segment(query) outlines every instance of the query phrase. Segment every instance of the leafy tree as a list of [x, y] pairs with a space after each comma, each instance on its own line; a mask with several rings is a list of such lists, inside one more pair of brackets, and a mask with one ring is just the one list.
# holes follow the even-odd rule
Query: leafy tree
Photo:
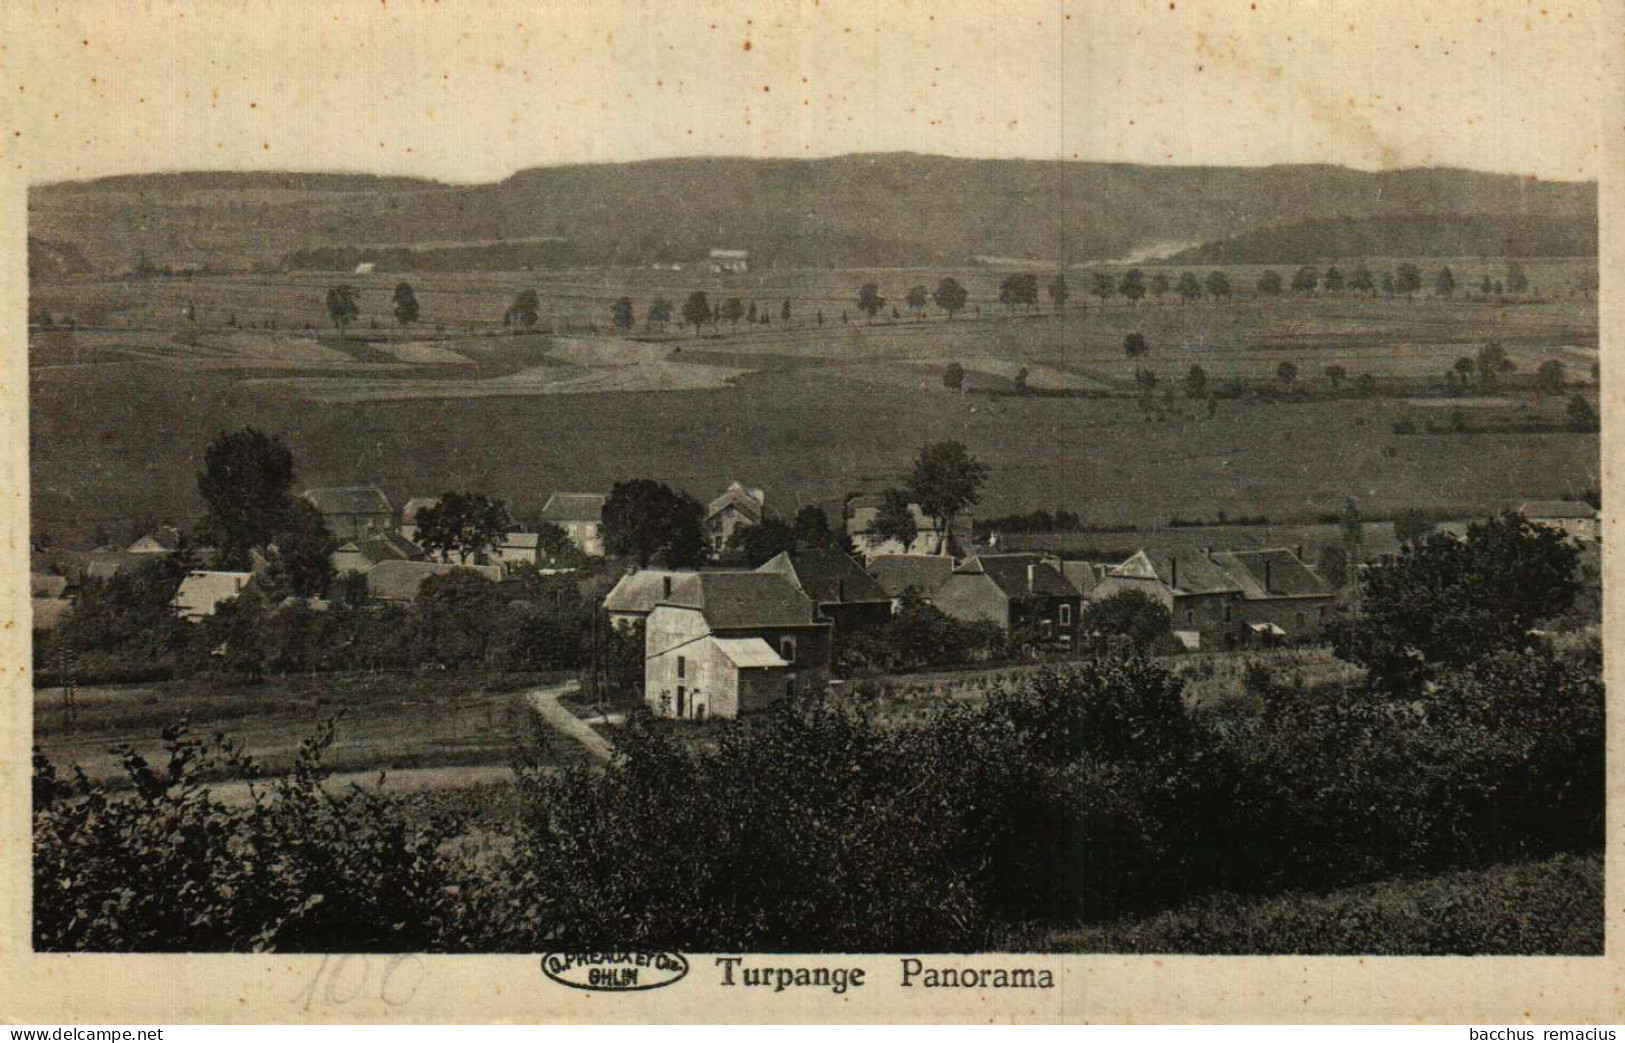
[[809, 504], [798, 510], [793, 523], [793, 532], [796, 545], [803, 549], [838, 548], [841, 544], [841, 537], [831, 527], [827, 516], [823, 509], [815, 504]]
[[1393, 524], [1395, 538], [1402, 544], [1416, 542], [1427, 537], [1435, 531], [1436, 525], [1425, 511], [1415, 508], [1409, 508], [1396, 513]]
[[795, 550], [797, 543], [794, 531], [790, 525], [778, 517], [767, 516], [759, 524], [738, 526], [732, 533], [724, 553], [725, 560], [749, 569], [755, 569], [782, 552]]
[[1126, 357], [1133, 358], [1143, 357], [1149, 353], [1149, 345], [1144, 335], [1136, 331], [1126, 334], [1123, 343], [1123, 347]]
[[1443, 266], [1437, 274], [1435, 282], [1435, 292], [1437, 296], [1445, 298], [1453, 297], [1456, 287], [1456, 279], [1449, 266]]
[[1475, 368], [1475, 364], [1473, 358], [1469, 356], [1461, 356], [1454, 364], [1453, 369], [1455, 373], [1459, 375], [1464, 385], [1468, 382]]
[[1038, 302], [1038, 287], [1037, 276], [1032, 273], [1011, 273], [1001, 281], [999, 300], [1008, 308], [1019, 305], [1029, 309]]
[[666, 325], [672, 317], [672, 306], [669, 300], [658, 295], [651, 303], [646, 314], [646, 324], [664, 331]]
[[1542, 390], [1552, 393], [1559, 393], [1563, 389], [1565, 381], [1565, 367], [1563, 361], [1552, 359], [1544, 362], [1538, 367], [1536, 376], [1538, 384]]
[[417, 516], [417, 532], [415, 540], [425, 551], [447, 562], [455, 554], [459, 563], [486, 564], [490, 554], [500, 546], [512, 523], [504, 504], [480, 494], [465, 492], [446, 492], [432, 506], [420, 510]]
[[1091, 278], [1091, 292], [1100, 299], [1103, 304], [1117, 292], [1117, 283], [1109, 273], [1099, 272], [1093, 272]]
[[1170, 609], [1160, 601], [1142, 591], [1129, 589], [1120, 591], [1107, 597], [1088, 603], [1082, 612], [1081, 629], [1099, 641], [1115, 637], [1126, 638], [1138, 649], [1148, 649], [1169, 632], [1171, 625]]
[[354, 288], [345, 284], [328, 289], [326, 299], [326, 306], [330, 318], [342, 337], [347, 326], [359, 319], [359, 308]]
[[965, 377], [965, 370], [958, 362], [950, 362], [944, 370], [943, 379], [944, 386], [951, 390], [958, 390], [962, 389]]
[[1416, 265], [1409, 263], [1399, 265], [1395, 278], [1394, 287], [1396, 292], [1409, 297], [1420, 291], [1422, 284], [1421, 272]]
[[533, 530], [538, 534], [538, 547], [539, 559], [551, 565], [570, 567], [580, 567], [588, 562], [586, 556], [569, 536], [563, 528], [549, 521], [538, 520], [533, 523]]
[[534, 289], [526, 289], [517, 294], [515, 299], [504, 316], [504, 325], [529, 327], [534, 327], [539, 320], [539, 297]]
[[1152, 278], [1150, 284], [1150, 293], [1159, 300], [1171, 289], [1171, 281], [1166, 273], [1159, 271]]
[[1362, 615], [1329, 627], [1335, 655], [1369, 669], [1375, 681], [1394, 694], [1412, 693], [1441, 667], [1467, 666], [1496, 653], [1532, 647], [1538, 639], [1530, 633], [1537, 625], [1570, 609], [1581, 589], [1577, 575], [1578, 551], [1560, 531], [1533, 524], [1519, 514], [1511, 513], [1469, 527], [1465, 540], [1440, 532], [1402, 546], [1398, 555], [1369, 564], [1362, 578]]
[[790, 323], [792, 316], [792, 307], [790, 299], [785, 299], [782, 304], [780, 313], [781, 321], [786, 324]]
[[746, 319], [747, 323], [753, 325], [759, 323], [757, 305], [753, 299], [749, 305], [747, 310]]
[[1181, 276], [1177, 284], [1177, 291], [1182, 299], [1187, 301], [1201, 298], [1203, 294], [1203, 289], [1200, 281], [1194, 273], [1186, 271]]
[[1185, 388], [1187, 397], [1194, 399], [1201, 399], [1206, 397], [1208, 393], [1208, 377], [1203, 367], [1198, 364], [1193, 363], [1187, 373], [1185, 379]]
[[217, 547], [226, 563], [244, 565], [251, 549], [265, 546], [283, 526], [292, 502], [291, 491], [295, 473], [292, 453], [281, 439], [249, 427], [236, 432], [219, 434], [205, 451], [204, 465], [197, 477], [198, 490], [207, 510], [199, 529], [202, 538]]
[[1329, 293], [1336, 293], [1343, 290], [1345, 283], [1345, 277], [1339, 268], [1335, 266], [1330, 266], [1325, 273], [1323, 281], [1324, 289]]
[[1049, 298], [1054, 308], [1058, 311], [1064, 310], [1066, 303], [1070, 296], [1070, 290], [1063, 272], [1058, 271], [1050, 281], [1047, 290]]
[[1208, 296], [1217, 299], [1225, 299], [1231, 295], [1231, 285], [1227, 275], [1223, 271], [1215, 269], [1208, 274], [1205, 280], [1205, 286]]
[[718, 318], [728, 321], [735, 330], [739, 322], [745, 316], [745, 309], [740, 298], [736, 297], [729, 297], [724, 302], [719, 310]]
[[896, 540], [906, 551], [910, 550], [919, 531], [912, 508], [913, 500], [908, 491], [889, 487], [881, 493], [881, 501], [870, 527], [871, 534], [883, 541]]
[[1482, 385], [1487, 389], [1492, 389], [1498, 386], [1501, 377], [1516, 370], [1516, 364], [1509, 359], [1503, 347], [1497, 342], [1489, 342], [1478, 351], [1477, 366]]
[[1339, 364], [1332, 364], [1325, 367], [1324, 373], [1331, 385], [1334, 392], [1340, 390], [1342, 384], [1347, 378], [1347, 369]]
[[1596, 412], [1584, 396], [1577, 393], [1571, 397], [1567, 409], [1567, 413], [1570, 430], [1584, 434], [1600, 431], [1600, 423]]
[[877, 284], [871, 282], [863, 285], [860, 289], [857, 304], [859, 310], [867, 315], [871, 323], [886, 302], [885, 297], [881, 295]]
[[1367, 293], [1375, 296], [1376, 288], [1372, 273], [1365, 265], [1360, 265], [1356, 269], [1350, 282], [1350, 289], [1358, 293]]
[[704, 556], [706, 543], [702, 527], [703, 507], [690, 496], [649, 479], [635, 479], [615, 484], [602, 512], [607, 549], [613, 554], [634, 557], [643, 568], [658, 557], [668, 567], [696, 566]]
[[979, 502], [979, 495], [989, 473], [987, 466], [969, 453], [964, 445], [956, 441], [943, 441], [924, 445], [916, 459], [908, 480], [908, 490], [924, 514], [935, 522], [940, 533], [939, 553], [946, 550], [946, 541], [956, 515]]
[[908, 290], [905, 299], [907, 307], [919, 317], [929, 300], [929, 293], [924, 285], [915, 285]]
[[1018, 370], [1013, 382], [1015, 393], [1019, 395], [1025, 395], [1029, 393], [1028, 381], [1030, 376], [1030, 372], [1028, 368], [1024, 366]]
[[630, 297], [622, 296], [615, 301], [612, 306], [612, 323], [616, 329], [624, 333], [630, 332], [635, 324], [635, 314], [633, 301]]
[[1290, 361], [1284, 360], [1276, 368], [1277, 379], [1285, 386], [1290, 386], [1295, 382], [1298, 372], [1296, 364]]
[[393, 312], [400, 326], [407, 327], [418, 321], [420, 314], [420, 306], [410, 283], [400, 282], [395, 289], [393, 297]]
[[932, 295], [935, 305], [947, 314], [950, 320], [965, 307], [969, 295], [965, 288], [954, 277], [943, 277]]
[[1397, 286], [1396, 281], [1392, 272], [1385, 270], [1382, 274], [1380, 280], [1380, 287], [1383, 294], [1388, 297], [1393, 297], [1396, 291]]
[[697, 337], [701, 326], [712, 319], [712, 313], [706, 293], [702, 291], [694, 291], [687, 299], [683, 307], [682, 314], [685, 324], [693, 326]]
[[1293, 277], [1291, 287], [1295, 293], [1313, 293], [1318, 287], [1320, 280], [1318, 271], [1310, 266], [1303, 266], [1296, 271]]
[[1510, 293], [1520, 295], [1525, 293], [1529, 287], [1529, 282], [1526, 272], [1520, 263], [1515, 261], [1507, 263], [1506, 288]]
[[1491, 277], [1486, 273], [1482, 278], [1479, 289], [1481, 294], [1487, 297], [1494, 293], [1494, 284]]
[[1283, 286], [1281, 276], [1272, 269], [1263, 272], [1257, 281], [1256, 288], [1256, 293], [1260, 295], [1278, 295], [1282, 292]]
[[1145, 294], [1146, 290], [1144, 276], [1139, 268], [1131, 268], [1122, 278], [1118, 287], [1118, 292], [1129, 300], [1131, 304], [1136, 304]]
[[326, 593], [335, 576], [331, 555], [335, 542], [319, 511], [306, 500], [293, 500], [285, 509], [274, 533], [267, 545], [268, 572], [275, 583], [289, 595], [300, 598], [320, 597]]

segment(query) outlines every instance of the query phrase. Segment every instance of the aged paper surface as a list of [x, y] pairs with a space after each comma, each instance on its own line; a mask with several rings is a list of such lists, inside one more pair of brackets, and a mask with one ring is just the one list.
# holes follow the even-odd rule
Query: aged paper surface
[[[1321, 217], [1334, 222], [1350, 215], [1295, 206], [1244, 215], [1216, 181], [1162, 199], [1166, 214], [1116, 227], [1132, 193], [1080, 201], [1032, 186], [1013, 167], [987, 174], [990, 184], [948, 179], [919, 209], [917, 238], [875, 196], [851, 196], [907, 248], [866, 235], [863, 218], [834, 228], [802, 219], [825, 194], [851, 189], [828, 172], [792, 175], [767, 212], [747, 222], [718, 208], [651, 233], [619, 228], [585, 255], [560, 258], [592, 223], [576, 212], [542, 220], [527, 212], [572, 189], [555, 181], [524, 204], [493, 205], [465, 226], [456, 205], [425, 213], [428, 229], [399, 239], [402, 223], [340, 211], [302, 219], [297, 235], [270, 216], [286, 185], [211, 212], [217, 188], [173, 210], [136, 199], [113, 210], [118, 227], [77, 217], [61, 199], [31, 219], [29, 191], [42, 185], [148, 173], [246, 171], [345, 172], [441, 182], [437, 191], [483, 186], [530, 168], [702, 157], [807, 160], [903, 152], [977, 159], [1268, 169], [1279, 164], [1339, 164], [1361, 171], [1462, 169], [1597, 186], [1594, 304], [1584, 257], [1574, 264], [1537, 266], [1554, 288], [1550, 308], [1596, 308], [1594, 344], [1582, 320], [1565, 356], [1574, 379], [1622, 331], [1617, 289], [1625, 252], [1617, 230], [1623, 107], [1617, 6], [1513, 3], [7, 4], [0, 44], [5, 334], [1, 660], [10, 679], [0, 716], [0, 1019], [23, 1023], [389, 1021], [1617, 1022], [1625, 1018], [1616, 938], [1624, 896], [1618, 874], [1606, 875], [1607, 947], [1602, 956], [1200, 956], [1006, 952], [938, 955], [677, 953], [688, 970], [618, 963], [671, 983], [641, 991], [602, 991], [559, 984], [572, 970], [526, 955], [34, 952], [29, 751], [43, 689], [31, 686], [31, 610], [23, 561], [38, 545], [46, 495], [55, 541], [95, 546], [101, 527], [168, 522], [166, 490], [191, 489], [205, 440], [176, 455], [173, 442], [210, 426], [176, 423], [173, 412], [245, 399], [197, 399], [135, 385], [124, 397], [35, 396], [31, 423], [30, 333], [112, 329], [123, 321], [83, 310], [149, 308], [127, 328], [164, 331], [131, 351], [189, 381], [212, 364], [245, 378], [244, 388], [292, 387], [292, 401], [321, 404], [288, 422], [342, 428], [332, 417], [389, 402], [356, 450], [356, 478], [403, 456], [445, 456], [421, 482], [476, 489], [501, 469], [428, 436], [448, 425], [441, 389], [425, 394], [415, 382], [449, 379], [494, 414], [519, 402], [573, 410], [583, 386], [595, 398], [637, 400], [582, 417], [682, 411], [683, 395], [712, 395], [776, 357], [805, 349], [734, 349], [742, 314], [710, 318], [712, 342], [643, 367], [602, 364], [593, 339], [611, 334], [618, 271], [637, 286], [761, 284], [732, 281], [750, 259], [760, 270], [886, 272], [895, 269], [972, 271], [973, 302], [958, 321], [1020, 322], [1021, 284], [997, 302], [999, 276], [1032, 266], [1073, 275], [1072, 295], [1088, 296], [1097, 265], [1115, 272], [1253, 230]], [[521, 301], [500, 326], [538, 326], [570, 346], [569, 376], [586, 384], [532, 389], [528, 370], [474, 376], [409, 368], [464, 365], [426, 313], [412, 342], [388, 339], [388, 271], [402, 244], [423, 251], [525, 247], [536, 251], [509, 263], [446, 261], [423, 277], [448, 297], [495, 277], [507, 291], [466, 322], [496, 329], [518, 270], [592, 272], [584, 292], [536, 275], [547, 291], [526, 320]], [[349, 348], [339, 309], [286, 318], [257, 297], [296, 271], [341, 272], [376, 297], [353, 322], [356, 339], [381, 344], [362, 359]], [[1018, 408], [1031, 387], [1092, 403], [1098, 374], [1041, 361], [1017, 368], [992, 358], [998, 348], [980, 350], [968, 389], [986, 393], [987, 412]], [[1523, 476], [1495, 492], [1491, 504], [1555, 498], [1567, 490], [1541, 481], [1532, 443], [1485, 435], [1491, 465], [1440, 462], [1438, 502], [1465, 499], [1454, 467], [1487, 481], [1499, 470]], [[703, 501], [738, 477], [793, 507], [835, 492], [835, 480], [804, 459], [785, 465], [812, 489], [792, 501], [789, 474], [731, 473], [731, 464], [682, 459], [658, 474], [692, 482]], [[786, 300], [778, 328], [858, 332], [889, 314], [902, 329], [905, 285], [881, 285], [892, 300], [863, 316], [858, 275], [839, 282], [818, 306], [817, 328]], [[35, 295], [56, 314], [36, 324], [30, 313], [31, 236], [82, 235], [85, 272], [59, 270], [56, 290]], [[611, 223], [622, 206], [649, 214], [648, 193], [679, 212], [702, 194], [704, 176], [673, 175], [635, 200], [605, 166], [591, 221]], [[1233, 474], [1232, 514], [1293, 514], [1281, 491], [1303, 461], [1281, 454], [1274, 477]], [[895, 366], [831, 379], [828, 407], [856, 428], [873, 408], [850, 396], [876, 387], [918, 388], [920, 378]], [[615, 444], [628, 458], [559, 466], [539, 480], [562, 488], [643, 476], [633, 442]], [[730, 986], [743, 966], [840, 971], [851, 987]], [[925, 987], [920, 969], [1022, 971], [1051, 987]], [[1605, 501], [1603, 532], [1614, 528], [1618, 439], [1602, 438], [1601, 465], [1574, 471]], [[1043, 459], [1004, 464], [1065, 470], [1097, 450], [1080, 438], [1037, 450]], [[983, 506], [989, 516], [1088, 501], [1087, 492], [1010, 493], [1009, 511]], [[1495, 249], [1467, 246], [1467, 297], [1505, 268]], [[148, 294], [138, 306], [100, 302], [82, 288], [92, 276]], [[1587, 392], [1611, 435], [1620, 383], [1611, 371]], [[1334, 512], [1359, 485], [1314, 487], [1297, 513]], [[905, 350], [935, 395], [948, 347]], [[765, 654], [777, 668], [806, 648], [718, 644], [739, 658]], [[1620, 721], [1608, 715], [1608, 795], [1617, 796]], [[1278, 371], [1279, 384], [1342, 379], [1307, 363]], [[1249, 297], [1258, 269], [1272, 263], [1291, 279], [1297, 257], [1243, 259]], [[830, 452], [841, 482], [871, 473], [862, 458]], [[517, 440], [496, 452], [552, 468], [552, 461]], [[1300, 330], [1304, 340], [1362, 335], [1354, 325]], [[762, 437], [760, 428], [694, 417], [740, 439]], [[1463, 409], [1498, 408], [1475, 376]], [[1607, 854], [1617, 851], [1621, 809], [1607, 802]], [[1399, 324], [1382, 335], [1415, 348], [1426, 332]], [[341, 248], [324, 262], [286, 261], [301, 248]], [[217, 429], [236, 428], [267, 412], [211, 417]], [[1424, 258], [1429, 286], [1420, 296], [1451, 298], [1433, 281], [1438, 255]], [[1604, 586], [1604, 619], [1618, 619], [1617, 583]], [[341, 483], [334, 461], [307, 468], [312, 478]], [[1147, 508], [1160, 524], [1183, 503], [1174, 497]], [[1142, 490], [1155, 466], [1110, 480]], [[653, 330], [644, 302], [623, 332]], [[1529, 213], [1505, 197], [1483, 204], [1492, 213]], [[917, 193], [901, 173], [880, 195]], [[729, 188], [766, 207], [742, 174]], [[1187, 514], [1226, 502], [1222, 494], [1191, 501]], [[78, 472], [42, 479], [40, 459]], [[1087, 303], [1103, 316], [1140, 301]], [[1516, 331], [1467, 334], [1520, 344]], [[100, 450], [84, 432], [116, 428]], [[357, 382], [355, 361], [386, 367]], [[191, 287], [246, 286], [216, 298]], [[1015, 445], [1016, 434], [983, 436], [986, 445]], [[612, 423], [579, 437], [617, 439]], [[1348, 434], [1350, 444], [1380, 437], [1375, 428]], [[379, 446], [410, 441], [410, 453], [391, 455]], [[1405, 221], [1404, 209], [1358, 215]], [[904, 434], [904, 459], [926, 438]], [[340, 324], [336, 342], [324, 328], [331, 312]], [[796, 417], [814, 430], [817, 406]]]

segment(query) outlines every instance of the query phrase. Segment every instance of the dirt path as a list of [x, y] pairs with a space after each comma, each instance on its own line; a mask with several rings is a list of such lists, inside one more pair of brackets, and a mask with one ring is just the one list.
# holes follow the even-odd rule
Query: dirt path
[[600, 734], [560, 704], [557, 699], [572, 687], [565, 685], [555, 687], [538, 689], [528, 693], [527, 699], [548, 725], [560, 732], [580, 742], [590, 755], [606, 763], [610, 758], [614, 747]]

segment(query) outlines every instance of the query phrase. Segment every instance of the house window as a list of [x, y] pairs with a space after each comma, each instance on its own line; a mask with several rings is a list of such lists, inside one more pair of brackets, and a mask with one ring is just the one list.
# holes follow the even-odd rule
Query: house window
[[678, 678], [684, 678], [686, 675], [686, 658], [683, 656], [677, 656], [677, 674]]
[[1059, 622], [1062, 627], [1069, 627], [1072, 623], [1072, 606], [1069, 604], [1061, 604], [1058, 610]]
[[796, 663], [796, 641], [794, 637], [785, 637], [781, 638], [779, 651], [782, 659], [789, 663]]

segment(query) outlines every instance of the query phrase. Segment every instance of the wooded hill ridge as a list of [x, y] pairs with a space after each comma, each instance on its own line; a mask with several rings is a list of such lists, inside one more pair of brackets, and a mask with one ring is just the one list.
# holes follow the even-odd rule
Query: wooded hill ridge
[[[1367, 172], [1336, 166], [1190, 167], [1059, 161], [968, 159], [888, 152], [812, 159], [693, 158], [532, 168], [491, 184], [459, 185], [410, 178], [339, 174], [201, 172], [136, 175], [36, 186], [29, 193], [31, 233], [78, 247], [99, 272], [134, 266], [143, 257], [158, 265], [229, 267], [283, 263], [302, 250], [402, 251], [422, 243], [465, 252], [474, 268], [481, 250], [505, 251], [504, 263], [622, 265], [697, 261], [715, 246], [750, 250], [752, 267], [846, 267], [965, 264], [978, 256], [1076, 262], [1163, 256], [1203, 245], [1248, 261], [1263, 246], [1294, 251], [1267, 263], [1298, 261], [1302, 236], [1330, 230], [1374, 255], [1444, 256], [1473, 245], [1489, 256], [1528, 250], [1583, 254], [1595, 250], [1597, 194], [1595, 182], [1558, 182], [1448, 168]], [[528, 239], [534, 258], [513, 248]]]

